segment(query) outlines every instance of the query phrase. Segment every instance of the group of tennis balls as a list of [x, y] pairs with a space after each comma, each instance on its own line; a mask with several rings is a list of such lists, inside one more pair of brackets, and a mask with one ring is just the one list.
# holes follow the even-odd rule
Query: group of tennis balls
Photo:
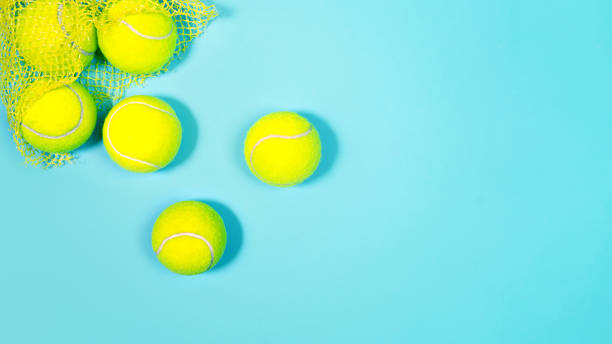
[[[166, 15], [153, 3], [146, 0], [122, 0], [106, 8], [102, 14], [109, 19], [108, 24], [100, 28], [77, 26], [80, 8], [75, 1], [34, 0], [23, 9], [18, 17], [17, 44], [19, 55], [35, 70], [43, 73], [61, 70], [62, 65], [53, 65], [54, 60], [78, 60], [83, 68], [90, 62], [98, 46], [108, 61], [118, 69], [135, 74], [155, 72], [163, 67], [173, 55], [177, 38], [176, 26], [172, 18]], [[155, 97], [141, 95], [127, 98], [116, 104], [107, 115], [103, 128], [103, 140], [106, 150], [113, 161], [126, 170], [143, 173], [153, 172], [165, 167], [174, 159], [181, 145], [182, 129], [179, 118], [169, 104]], [[248, 131], [244, 144], [244, 157], [251, 172], [262, 181], [271, 185], [285, 187], [299, 184], [315, 172], [321, 157], [321, 142], [317, 131], [308, 120], [293, 112], [277, 112], [262, 117]], [[196, 201], [183, 201], [175, 204], [164, 210], [155, 223], [152, 234], [152, 246], [160, 262], [173, 272], [188, 275], [198, 274], [212, 268], [220, 259], [225, 249], [227, 236], [222, 217], [209, 205]], [[61, 153], [72, 151], [85, 143], [92, 134], [97, 120], [97, 109], [93, 98], [85, 87], [75, 82], [49, 91], [27, 107], [22, 119], [22, 136], [32, 146], [44, 152]], [[121, 13], [135, 13], [129, 9], [139, 8], [138, 13], [121, 17]], [[53, 59], [48, 56], [62, 57]]]

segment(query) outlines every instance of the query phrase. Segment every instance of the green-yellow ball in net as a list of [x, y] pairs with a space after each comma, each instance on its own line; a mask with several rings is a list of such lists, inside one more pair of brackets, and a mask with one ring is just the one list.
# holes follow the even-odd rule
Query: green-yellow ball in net
[[184, 201], [175, 204], [164, 210], [155, 222], [152, 233], [152, 247], [159, 261], [170, 270], [176, 273], [186, 275], [193, 275], [201, 273], [210, 269], [218, 263], [222, 256], [226, 247], [227, 235], [224, 223], [220, 215], [211, 207], [203, 202], [195, 201]]
[[123, 71], [135, 74], [143, 74], [152, 73], [160, 70], [169, 62], [175, 51], [178, 36], [176, 25], [173, 19], [165, 13], [158, 4], [145, 0], [138, 1], [132, 0], [124, 0], [110, 5], [103, 12], [101, 19], [102, 24], [98, 32], [98, 40], [102, 53], [112, 65]]
[[150, 96], [134, 96], [122, 100], [111, 109], [105, 120], [103, 128], [103, 141], [106, 149], [112, 160], [122, 167], [130, 171], [144, 173], [153, 172], [167, 166], [175, 157], [180, 147], [182, 136], [182, 129], [181, 124], [175, 112], [170, 105], [160, 99]]
[[[24, 139], [32, 146], [42, 151], [52, 153], [64, 153], [74, 150], [86, 142], [93, 132], [97, 118], [97, 109], [93, 98], [83, 86], [76, 82], [52, 90], [43, 94], [40, 98], [33, 101], [25, 110], [22, 117], [21, 132]], [[35, 93], [36, 87], [25, 94]]]
[[17, 49], [20, 56], [37, 71], [54, 74], [80, 73], [91, 61], [97, 48], [96, 31], [92, 19], [87, 10], [80, 2], [65, 0], [36, 0], [31, 2], [19, 12], [17, 19], [16, 36]]
[[303, 117], [293, 112], [277, 112], [265, 116], [258, 120], [249, 130], [244, 143], [244, 157], [252, 173], [258, 178], [264, 182], [274, 186], [285, 187], [301, 183], [314, 173], [317, 168], [321, 158], [321, 143], [318, 132], [310, 122]]

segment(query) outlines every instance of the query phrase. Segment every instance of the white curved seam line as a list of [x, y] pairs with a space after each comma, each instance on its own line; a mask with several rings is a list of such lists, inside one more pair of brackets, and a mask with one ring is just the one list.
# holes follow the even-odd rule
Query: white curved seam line
[[161, 167], [152, 163], [131, 157], [130, 157], [119, 152], [112, 142], [110, 135], [110, 130], [112, 121], [114, 116], [118, 111], [127, 106], [133, 104], [138, 104], [146, 106], [165, 113], [170, 115], [176, 118], [176, 115], [163, 109], [141, 102], [129, 102], [124, 104], [111, 113], [109, 119], [106, 135], [109, 143], [112, 149], [119, 155], [124, 158], [132, 161], [137, 162], [159, 169], [161, 169]]
[[152, 36], [144, 34], [135, 29], [133, 26], [124, 20], [121, 20], [120, 23], [125, 25], [135, 34], [143, 38], [147, 39], [158, 40], [162, 40], [167, 38], [170, 37], [173, 32], [174, 25], [173, 23], [171, 27], [169, 33], [163, 36]]
[[64, 86], [68, 88], [69, 88], [76, 96], [79, 101], [81, 109], [79, 121], [75, 127], [66, 133], [62, 135], [56, 136], [52, 136], [43, 134], [31, 128], [24, 123], [21, 125], [33, 133], [41, 137], [49, 139], [60, 139], [68, 136], [75, 132], [77, 130], [78, 130], [82, 123], [84, 115], [84, 107], [83, 102], [80, 96], [73, 88], [68, 85]]
[[68, 31], [66, 30], [62, 19], [64, 3], [59, 3], [58, 6], [57, 18], [61, 28], [69, 42], [70, 46], [77, 50], [84, 55], [88, 56], [92, 56], [95, 52], [89, 52], [85, 50], [78, 46], [75, 42], [70, 39], [70, 35]]
[[[309, 134], [313, 129], [312, 124], [309, 129], [306, 132], [299, 134], [291, 136], [281, 135], [274, 134], [266, 136], [257, 141], [256, 143], [251, 150], [249, 158], [249, 162], [253, 171], [258, 178], [262, 179], [258, 174], [253, 164], [253, 155], [256, 148], [262, 143], [267, 140], [272, 138], [291, 139], [297, 139], [305, 136]], [[275, 185], [284, 186], [289, 185], [291, 184], [277, 184]]]
[[187, 236], [201, 240], [208, 246], [211, 255], [211, 259], [209, 264], [206, 270], [210, 269], [213, 263], [214, 259], [214, 250], [212, 246], [208, 240], [202, 236], [199, 235], [194, 233], [185, 232], [183, 233], [177, 233], [169, 236], [163, 240], [156, 252], [156, 255], [159, 255], [162, 250], [164, 246], [168, 241], [178, 237]]

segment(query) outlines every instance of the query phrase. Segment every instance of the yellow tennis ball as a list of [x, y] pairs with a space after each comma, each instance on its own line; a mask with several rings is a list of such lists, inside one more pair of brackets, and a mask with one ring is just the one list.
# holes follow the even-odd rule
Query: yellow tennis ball
[[37, 0], [29, 3], [19, 14], [17, 19], [16, 38], [18, 54], [30, 65], [41, 72], [54, 73], [79, 73], [90, 63], [97, 48], [96, 31], [91, 18], [87, 16], [86, 11], [79, 2], [59, 0]]
[[208, 270], [218, 263], [225, 250], [227, 238], [225, 226], [221, 217], [213, 208], [204, 203], [196, 201], [184, 201], [175, 204], [164, 210], [155, 222], [152, 233], [152, 247], [159, 261], [170, 270], [176, 273], [187, 275], [195, 275]]
[[34, 147], [42, 151], [53, 153], [62, 153], [72, 151], [87, 141], [94, 129], [97, 117], [97, 109], [93, 98], [83, 86], [77, 82], [51, 90], [33, 102], [24, 112], [21, 125], [23, 138]]
[[180, 147], [182, 135], [182, 130], [180, 122], [171, 106], [159, 99], [151, 96], [134, 96], [125, 99], [114, 106], [106, 117], [103, 128], [103, 142], [110, 157], [120, 166], [130, 171], [143, 173], [152, 172], [167, 166], [175, 157]]
[[249, 129], [244, 145], [244, 155], [247, 163], [252, 173], [261, 180], [271, 185], [283, 187], [299, 184], [312, 175], [318, 166], [321, 156], [321, 144], [318, 132], [309, 121], [293, 112], [277, 112], [265, 116], [260, 119]]
[[108, 7], [102, 17], [106, 23], [99, 28], [98, 35], [98, 40], [101, 51], [110, 63], [117, 68], [123, 71], [136, 74], [144, 74], [158, 71], [169, 62], [175, 50], [178, 36], [176, 25], [172, 18], [165, 14], [158, 5], [145, 1], [124, 0]]

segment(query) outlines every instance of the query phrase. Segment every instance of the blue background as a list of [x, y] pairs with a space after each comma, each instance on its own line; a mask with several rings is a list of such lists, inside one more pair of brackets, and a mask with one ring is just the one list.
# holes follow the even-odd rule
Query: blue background
[[[172, 104], [184, 124], [185, 136], [180, 155], [168, 169], [149, 175], [132, 174], [113, 165], [98, 138], [77, 151], [80, 158], [71, 166], [47, 171], [24, 165], [2, 120], [0, 145], [2, 233], [0, 255], [0, 342], [7, 343], [476, 343], [610, 343], [612, 314], [612, 101], [612, 37], [609, 1], [498, 1], [482, 0], [434, 1], [223, 0], [217, 4], [221, 13], [175, 69], [128, 93], [160, 96]], [[249, 126], [260, 116], [276, 110], [295, 110], [309, 117], [322, 133], [325, 157], [314, 179], [288, 190], [267, 186], [252, 176], [242, 158], [242, 141]], [[150, 231], [157, 215], [170, 204], [185, 199], [208, 200], [225, 218], [229, 233], [229, 249], [218, 267], [200, 276], [186, 277], [170, 273], [156, 259], [150, 245]]]

